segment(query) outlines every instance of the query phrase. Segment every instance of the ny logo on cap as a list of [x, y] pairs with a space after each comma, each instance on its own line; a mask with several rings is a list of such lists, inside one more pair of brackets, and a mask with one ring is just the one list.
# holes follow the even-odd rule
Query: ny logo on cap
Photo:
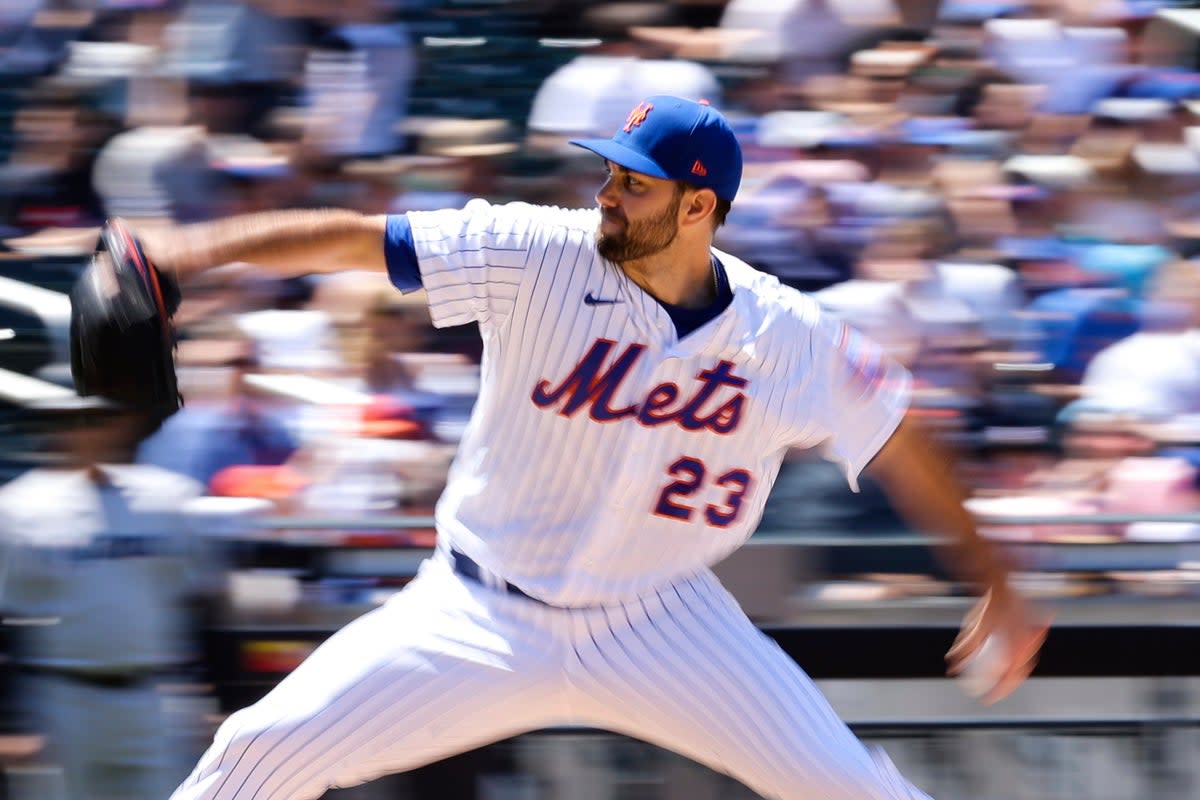
[[628, 114], [623, 130], [627, 133], [631, 133], [633, 127], [640, 126], [645, 120], [648, 114], [653, 108], [653, 104], [641, 102]]

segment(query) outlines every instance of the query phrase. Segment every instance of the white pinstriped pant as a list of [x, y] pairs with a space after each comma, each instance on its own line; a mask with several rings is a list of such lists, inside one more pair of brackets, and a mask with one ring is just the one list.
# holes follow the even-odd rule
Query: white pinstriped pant
[[768, 799], [929, 800], [901, 777], [884, 754], [867, 750], [840, 721], [805, 673], [749, 620], [712, 574], [708, 571], [621, 607], [557, 609], [461, 578], [440, 555], [424, 563], [417, 578], [389, 602], [338, 631], [261, 701], [229, 717], [174, 800], [310, 800], [330, 788], [354, 785], [528, 731], [563, 724], [582, 724], [625, 734], [674, 751], [738, 779]]

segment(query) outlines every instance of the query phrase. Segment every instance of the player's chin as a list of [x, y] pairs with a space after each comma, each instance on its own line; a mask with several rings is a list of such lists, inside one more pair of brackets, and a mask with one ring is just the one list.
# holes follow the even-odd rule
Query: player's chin
[[607, 235], [602, 232], [598, 232], [596, 239], [597, 249], [601, 256], [611, 261], [618, 262], [624, 260], [627, 250], [625, 237], [617, 235]]

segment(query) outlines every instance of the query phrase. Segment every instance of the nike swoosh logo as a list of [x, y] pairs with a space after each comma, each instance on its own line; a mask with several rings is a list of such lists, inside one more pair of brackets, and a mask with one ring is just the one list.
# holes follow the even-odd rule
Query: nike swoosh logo
[[597, 298], [589, 291], [584, 298], [584, 303], [589, 306], [608, 305], [624, 302], [619, 298]]

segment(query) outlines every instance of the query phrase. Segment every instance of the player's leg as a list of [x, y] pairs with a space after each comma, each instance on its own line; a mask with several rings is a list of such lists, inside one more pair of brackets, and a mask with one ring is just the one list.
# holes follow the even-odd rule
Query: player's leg
[[523, 607], [536, 604], [469, 584], [453, 574], [442, 560], [427, 561], [416, 580], [394, 599], [335, 634], [261, 701], [231, 716], [218, 731], [212, 746], [174, 796], [174, 800], [227, 800], [252, 797], [258, 800], [305, 800], [321, 796], [328, 788], [353, 785], [388, 773], [404, 771], [477, 746], [562, 719], [561, 668], [549, 654], [553, 642], [546, 629], [521, 616]]
[[732, 776], [770, 800], [929, 800], [901, 776], [884, 754], [867, 749], [839, 719], [807, 675], [778, 646], [756, 628], [712, 575], [704, 574], [628, 607], [575, 613], [574, 634], [576, 660], [570, 674], [582, 697], [576, 704], [584, 722], [639, 738], [679, 753]]

